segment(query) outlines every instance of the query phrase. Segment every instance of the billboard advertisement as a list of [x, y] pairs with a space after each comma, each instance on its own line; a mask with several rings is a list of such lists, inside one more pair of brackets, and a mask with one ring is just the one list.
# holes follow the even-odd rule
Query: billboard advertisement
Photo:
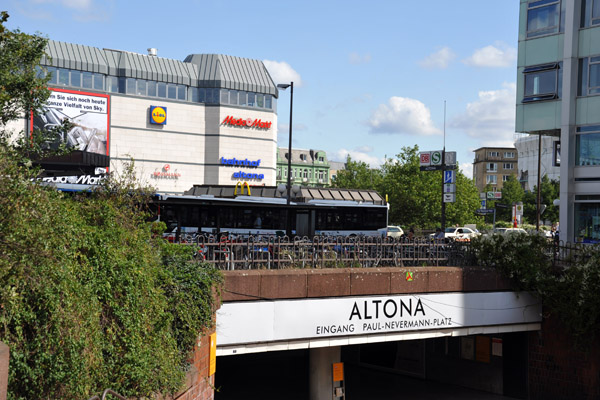
[[61, 133], [50, 146], [57, 147], [62, 143], [70, 149], [105, 155], [109, 156], [109, 133], [110, 99], [109, 95], [51, 88], [51, 95], [37, 116], [31, 115], [31, 129], [47, 130], [60, 126], [65, 119], [70, 121], [74, 126], [67, 132]]

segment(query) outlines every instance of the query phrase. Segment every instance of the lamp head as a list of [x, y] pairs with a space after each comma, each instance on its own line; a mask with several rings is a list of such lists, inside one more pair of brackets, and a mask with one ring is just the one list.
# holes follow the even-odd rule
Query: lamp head
[[284, 90], [291, 86], [291, 84], [277, 84], [277, 88], [279, 88], [283, 90]]

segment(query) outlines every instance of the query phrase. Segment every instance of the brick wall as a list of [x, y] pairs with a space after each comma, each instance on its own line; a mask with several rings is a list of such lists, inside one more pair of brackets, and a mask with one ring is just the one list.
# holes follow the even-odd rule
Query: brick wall
[[600, 398], [600, 341], [596, 340], [589, 348], [581, 349], [574, 348], [572, 339], [568, 334], [561, 321], [555, 318], [547, 318], [542, 322], [542, 331], [529, 333], [529, 398], [533, 400], [542, 399], [546, 400], [551, 399], [580, 399], [584, 400]]
[[192, 367], [187, 375], [186, 385], [188, 389], [174, 398], [177, 400], [214, 400], [214, 389], [215, 375], [209, 376], [209, 335], [215, 332], [214, 328], [199, 338], [195, 347], [192, 361]]

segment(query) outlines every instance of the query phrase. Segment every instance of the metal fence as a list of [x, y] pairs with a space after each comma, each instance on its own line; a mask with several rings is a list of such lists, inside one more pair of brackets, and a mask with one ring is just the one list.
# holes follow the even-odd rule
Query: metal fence
[[335, 237], [293, 238], [270, 236], [252, 236], [244, 238], [237, 238], [210, 236], [182, 236], [179, 242], [193, 245], [197, 260], [209, 262], [224, 270], [306, 268], [378, 267], [391, 266], [464, 266], [473, 262], [468, 242], [450, 242], [426, 239], [411, 240], [386, 238], [361, 238]]

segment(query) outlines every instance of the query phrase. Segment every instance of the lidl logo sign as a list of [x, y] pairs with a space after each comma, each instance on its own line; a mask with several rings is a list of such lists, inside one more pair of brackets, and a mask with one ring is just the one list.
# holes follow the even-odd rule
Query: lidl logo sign
[[150, 123], [153, 124], [166, 125], [167, 115], [167, 109], [166, 107], [156, 106], [151, 106], [150, 109]]

